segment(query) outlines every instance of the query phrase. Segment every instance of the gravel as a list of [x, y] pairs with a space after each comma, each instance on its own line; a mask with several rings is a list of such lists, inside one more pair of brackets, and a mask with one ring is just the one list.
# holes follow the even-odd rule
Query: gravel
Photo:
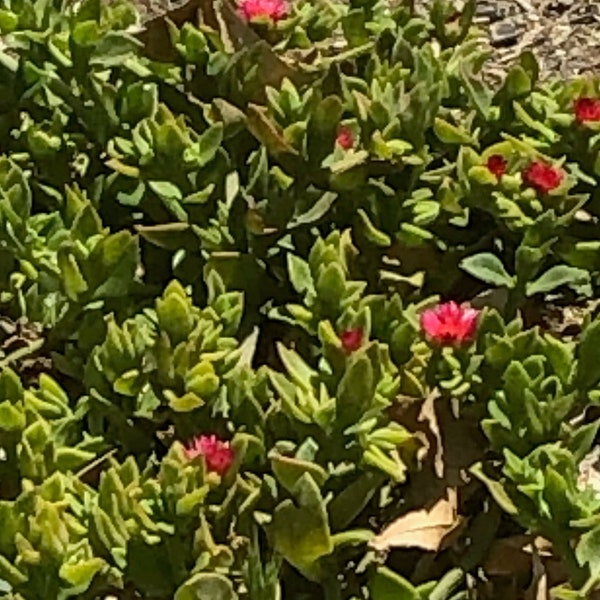
[[494, 49], [490, 70], [499, 77], [523, 50], [531, 50], [540, 62], [542, 76], [557, 75], [568, 79], [576, 75], [600, 73], [600, 0], [480, 0], [477, 6], [475, 22], [489, 37], [489, 42]]

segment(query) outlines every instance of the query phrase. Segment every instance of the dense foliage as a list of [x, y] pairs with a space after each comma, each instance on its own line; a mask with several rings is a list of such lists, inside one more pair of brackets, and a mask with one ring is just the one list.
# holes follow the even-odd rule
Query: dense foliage
[[125, 0], [0, 0], [0, 594], [13, 599], [117, 598], [290, 600], [517, 598], [588, 598], [600, 582], [600, 500], [588, 465], [600, 422], [600, 319], [593, 314], [600, 281], [600, 81], [540, 81], [536, 60], [527, 52], [518, 58], [498, 90], [487, 86], [480, 73], [488, 55], [471, 23], [475, 4], [433, 0], [427, 13], [404, 1], [282, 0], [193, 0], [163, 17], [150, 17]]

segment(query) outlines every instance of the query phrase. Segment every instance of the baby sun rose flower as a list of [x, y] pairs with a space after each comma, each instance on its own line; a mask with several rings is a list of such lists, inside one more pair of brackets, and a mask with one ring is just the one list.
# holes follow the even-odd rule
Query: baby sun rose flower
[[420, 319], [421, 328], [428, 338], [440, 345], [459, 345], [470, 341], [474, 336], [477, 326], [479, 311], [467, 306], [461, 306], [452, 301], [440, 304], [434, 308], [426, 310], [421, 314]]
[[579, 123], [590, 122], [600, 122], [600, 98], [581, 97], [574, 102], [574, 109], [575, 117]]
[[346, 126], [340, 126], [337, 132], [336, 143], [343, 149], [347, 150], [353, 147], [354, 143], [354, 137], [352, 132], [350, 128]]
[[541, 161], [535, 161], [529, 165], [523, 174], [524, 181], [533, 187], [539, 192], [546, 193], [555, 189], [562, 183], [565, 174], [562, 170]]
[[199, 435], [185, 448], [185, 455], [188, 460], [192, 460], [199, 456], [203, 456], [208, 470], [222, 475], [228, 470], [232, 463], [234, 458], [234, 453], [230, 446], [230, 442], [222, 441], [214, 435], [207, 436], [205, 435]]
[[344, 351], [347, 353], [351, 353], [357, 350], [361, 346], [363, 338], [363, 332], [361, 328], [355, 328], [344, 331], [340, 335], [340, 337]]
[[288, 3], [284, 0], [242, 0], [239, 6], [240, 14], [246, 21], [250, 22], [258, 20], [264, 20], [276, 22], [285, 18], [288, 13]]
[[507, 162], [505, 158], [500, 155], [496, 154], [489, 157], [487, 161], [486, 165], [489, 171], [498, 178], [505, 174], [507, 170]]

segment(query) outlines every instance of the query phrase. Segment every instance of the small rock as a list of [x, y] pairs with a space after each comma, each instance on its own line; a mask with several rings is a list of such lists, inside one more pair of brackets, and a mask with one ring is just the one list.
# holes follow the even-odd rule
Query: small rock
[[492, 24], [490, 28], [491, 40], [492, 45], [497, 46], [503, 46], [510, 45], [516, 42], [520, 35], [520, 31], [513, 21], [503, 21]]

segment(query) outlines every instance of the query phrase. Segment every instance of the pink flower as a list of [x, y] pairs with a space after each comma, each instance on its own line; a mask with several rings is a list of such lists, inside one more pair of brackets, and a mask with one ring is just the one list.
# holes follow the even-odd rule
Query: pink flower
[[204, 457], [207, 469], [222, 475], [228, 470], [232, 463], [234, 458], [234, 453], [230, 446], [230, 443], [219, 439], [214, 435], [207, 436], [205, 435], [199, 435], [185, 448], [185, 455], [188, 460], [192, 460], [200, 456]]
[[347, 353], [351, 353], [357, 350], [361, 346], [363, 338], [363, 330], [360, 328], [353, 328], [345, 331], [341, 333], [340, 337], [344, 351]]
[[539, 192], [546, 193], [558, 187], [561, 183], [564, 177], [564, 172], [553, 166], [540, 161], [535, 161], [528, 166], [524, 173], [524, 178], [525, 182], [533, 187]]
[[507, 170], [507, 162], [505, 158], [500, 155], [496, 154], [489, 157], [486, 165], [489, 171], [493, 174], [498, 178], [505, 174]]
[[454, 302], [450, 301], [439, 305], [432, 309], [425, 310], [421, 315], [420, 320], [421, 327], [424, 333], [432, 340], [441, 345], [459, 345], [470, 341], [474, 336], [477, 326], [479, 311], [467, 306], [460, 306]]
[[276, 22], [285, 18], [288, 14], [289, 6], [285, 0], [242, 0], [239, 6], [241, 16], [248, 22], [261, 21], [267, 21]]
[[574, 111], [576, 118], [579, 123], [590, 122], [596, 122], [600, 121], [600, 98], [595, 98], [583, 97], [576, 100], [574, 104]]
[[354, 144], [354, 136], [352, 131], [349, 127], [345, 126], [340, 126], [338, 129], [336, 140], [337, 145], [346, 150], [351, 149]]

